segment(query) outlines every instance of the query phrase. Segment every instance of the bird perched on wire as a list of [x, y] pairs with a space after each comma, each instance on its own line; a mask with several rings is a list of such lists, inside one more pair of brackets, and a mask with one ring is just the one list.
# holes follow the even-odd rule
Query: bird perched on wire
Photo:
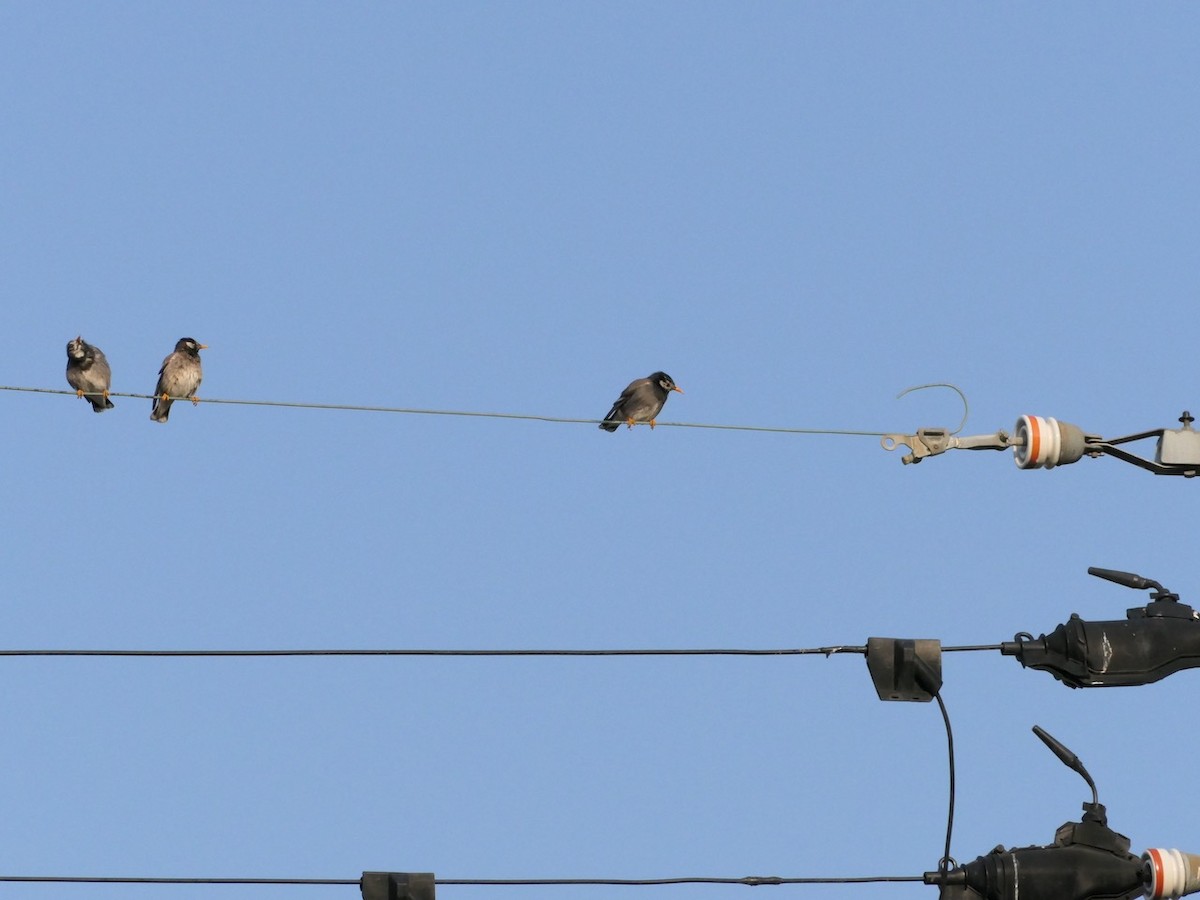
[[630, 383], [615, 402], [599, 427], [607, 432], [615, 432], [621, 423], [625, 423], [631, 429], [636, 422], [648, 422], [653, 430], [658, 415], [662, 410], [670, 391], [684, 393], [665, 372], [658, 371], [645, 378], [638, 379]]
[[208, 347], [189, 337], [184, 337], [176, 343], [174, 351], [165, 358], [159, 372], [151, 417], [153, 421], [166, 423], [173, 400], [177, 398], [190, 398], [195, 406], [200, 401], [194, 396], [202, 381], [202, 368], [199, 351]]
[[100, 396], [90, 396], [86, 398], [92, 405], [94, 412], [99, 413], [115, 407], [107, 395], [111, 385], [111, 371], [104, 354], [100, 349], [84, 341], [80, 335], [66, 344], [67, 355], [66, 378], [71, 387], [75, 388], [77, 395], [82, 398], [86, 394]]

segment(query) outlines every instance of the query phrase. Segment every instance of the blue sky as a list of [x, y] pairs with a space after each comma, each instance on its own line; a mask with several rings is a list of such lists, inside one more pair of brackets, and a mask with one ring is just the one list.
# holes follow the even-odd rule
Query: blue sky
[[[971, 398], [966, 434], [1009, 428], [1021, 413], [1056, 417], [1109, 437], [1165, 426], [1199, 403], [1190, 325], [1195, 306], [1200, 11], [1186, 4], [576, 3], [15, 3], [0, 7], [2, 385], [64, 388], [65, 342], [79, 333], [108, 353], [117, 392], [150, 393], [160, 361], [184, 334], [208, 344], [201, 396], [600, 417], [629, 380], [665, 368], [687, 393], [670, 397], [663, 421], [882, 431], [957, 424], [962, 409], [949, 391], [895, 396], [910, 385], [949, 380]], [[871, 438], [643, 427], [608, 435], [589, 425], [180, 403], [165, 428], [149, 422], [150, 401], [125, 398], [100, 417], [73, 396], [0, 392], [5, 424], [0, 645], [11, 649], [818, 647], [892, 635], [975, 645], [1050, 630], [1070, 614], [1115, 619], [1147, 598], [1086, 576], [1089, 564], [1137, 571], [1198, 602], [1192, 484], [1101, 458], [1048, 472], [1019, 472], [1007, 453], [954, 453], [908, 468]], [[879, 703], [858, 657], [594, 659], [4, 659], [5, 815], [0, 822], [0, 875], [356, 877], [364, 870], [432, 871], [442, 878], [915, 875], [937, 866], [946, 820], [945, 735], [935, 706]], [[1190, 803], [1192, 672], [1135, 690], [1072, 691], [995, 653], [948, 656], [944, 692], [955, 729], [960, 783], [953, 854], [964, 862], [995, 847], [1047, 843], [1088, 794], [1028, 731], [1039, 723], [1084, 758], [1117, 829], [1144, 847], [1197, 849], [1200, 815]], [[23, 897], [350, 898], [353, 887], [21, 887]], [[612, 889], [440, 888], [447, 900], [608, 896]], [[918, 885], [766, 888], [773, 896], [934, 897]], [[744, 887], [627, 888], [647, 897], [739, 896]]]

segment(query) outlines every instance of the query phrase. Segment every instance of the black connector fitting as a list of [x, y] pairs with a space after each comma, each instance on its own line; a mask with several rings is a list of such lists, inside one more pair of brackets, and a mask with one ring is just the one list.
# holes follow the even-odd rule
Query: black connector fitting
[[946, 873], [936, 872], [925, 873], [925, 883], [938, 884], [940, 900], [1098, 900], [1102, 898], [1132, 898], [1142, 895], [1144, 888], [1144, 867], [1140, 858], [1129, 853], [1129, 839], [1084, 815], [1082, 822], [1064, 824], [1058, 831], [1053, 846], [1006, 849], [998, 847], [986, 855]]
[[1017, 657], [1022, 666], [1047, 671], [1070, 688], [1143, 685], [1157, 681], [1182, 669], [1200, 666], [1200, 619], [1193, 608], [1178, 601], [1177, 595], [1168, 592], [1157, 582], [1131, 574], [1092, 568], [1089, 573], [1133, 588], [1155, 588], [1151, 602], [1144, 607], [1129, 609], [1125, 620], [1086, 622], [1076, 614], [1049, 634], [1043, 634], [1036, 639], [1027, 633], [1017, 634], [1014, 640], [1000, 644], [1002, 654]]
[[1006, 849], [1001, 846], [967, 864], [923, 874], [925, 883], [939, 885], [939, 900], [1129, 900], [1144, 893], [1148, 871], [1142, 859], [1130, 854], [1130, 839], [1108, 828], [1105, 807], [1099, 803], [1094, 782], [1080, 759], [1064, 745], [1040, 727], [1034, 726], [1034, 733], [1066, 766], [1080, 775], [1091, 788], [1092, 801], [1083, 803], [1083, 814], [1080, 821], [1066, 823], [1059, 828], [1051, 845]]

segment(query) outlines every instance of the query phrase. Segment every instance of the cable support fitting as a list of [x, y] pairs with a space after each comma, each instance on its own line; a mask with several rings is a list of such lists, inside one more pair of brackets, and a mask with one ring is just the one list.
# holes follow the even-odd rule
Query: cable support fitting
[[[959, 437], [946, 428], [920, 428], [914, 434], [892, 433], [882, 435], [881, 446], [889, 452], [903, 445], [910, 451], [901, 458], [904, 464], [914, 464], [954, 449], [985, 450], [1013, 449], [1015, 465], [1022, 469], [1049, 469], [1076, 462], [1084, 456], [1095, 457], [1108, 455], [1160, 475], [1178, 475], [1190, 478], [1200, 474], [1200, 433], [1192, 428], [1193, 417], [1186, 409], [1179, 418], [1182, 427], [1178, 429], [1160, 428], [1109, 439], [1085, 432], [1078, 426], [1049, 417], [1022, 415], [1017, 421], [1011, 434], [1003, 429], [993, 433]], [[1148, 459], [1130, 452], [1121, 445], [1157, 437], [1154, 459]]]

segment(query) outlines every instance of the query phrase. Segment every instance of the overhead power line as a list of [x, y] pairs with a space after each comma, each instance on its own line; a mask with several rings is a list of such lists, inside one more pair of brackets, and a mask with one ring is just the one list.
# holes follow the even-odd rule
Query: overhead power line
[[88, 876], [10, 876], [0, 875], [0, 882], [23, 883], [132, 884], [220, 885], [323, 885], [356, 886], [360, 883], [358, 879], [275, 878], [215, 877], [128, 877]]
[[[620, 657], [653, 656], [781, 656], [822, 655], [827, 657], [840, 654], [866, 655], [867, 647], [859, 645], [838, 645], [824, 647], [751, 649], [741, 648], [655, 649], [311, 649], [0, 649], [0, 657], [283, 657], [328, 656], [495, 657]], [[1001, 644], [942, 647], [941, 652], [999, 651]]]
[[923, 876], [869, 876], [847, 877], [800, 877], [748, 876], [739, 878], [705, 877], [691, 877], [648, 879], [523, 879], [471, 880], [435, 879], [437, 885], [504, 886], [544, 886], [595, 885], [618, 886], [650, 886], [688, 884], [722, 884], [752, 886], [878, 883], [887, 882], [923, 882]]
[[[195, 398], [198, 403], [318, 410], [329, 410], [433, 416], [465, 417], [533, 421], [560, 424], [576, 424], [597, 425], [604, 420], [593, 418], [578, 418], [516, 413], [381, 406], [241, 399]], [[886, 431], [765, 426], [657, 421], [656, 427], [667, 427], [809, 435], [833, 435], [875, 437], [881, 438], [891, 433]], [[58, 395], [77, 396], [75, 391], [45, 388], [14, 386], [0, 386], [0, 391], [8, 391]], [[109, 392], [108, 397], [154, 400], [156, 395], [132, 393]], [[194, 399], [185, 397], [170, 398], [181, 401]], [[84, 394], [84, 396], [101, 396], [98, 394]]]
[[[892, 882], [923, 882], [923, 876], [886, 876], [829, 877], [788, 877], [766, 876], [728, 877], [682, 877], [639, 879], [597, 878], [483, 879], [435, 878], [434, 883], [440, 886], [654, 886], [690, 884], [718, 884], [756, 886], [883, 883]], [[28, 876], [0, 875], [0, 882], [23, 883], [151, 884], [200, 885], [282, 885], [359, 886], [360, 879], [305, 878], [199, 877], [119, 877], [97, 876]]]

